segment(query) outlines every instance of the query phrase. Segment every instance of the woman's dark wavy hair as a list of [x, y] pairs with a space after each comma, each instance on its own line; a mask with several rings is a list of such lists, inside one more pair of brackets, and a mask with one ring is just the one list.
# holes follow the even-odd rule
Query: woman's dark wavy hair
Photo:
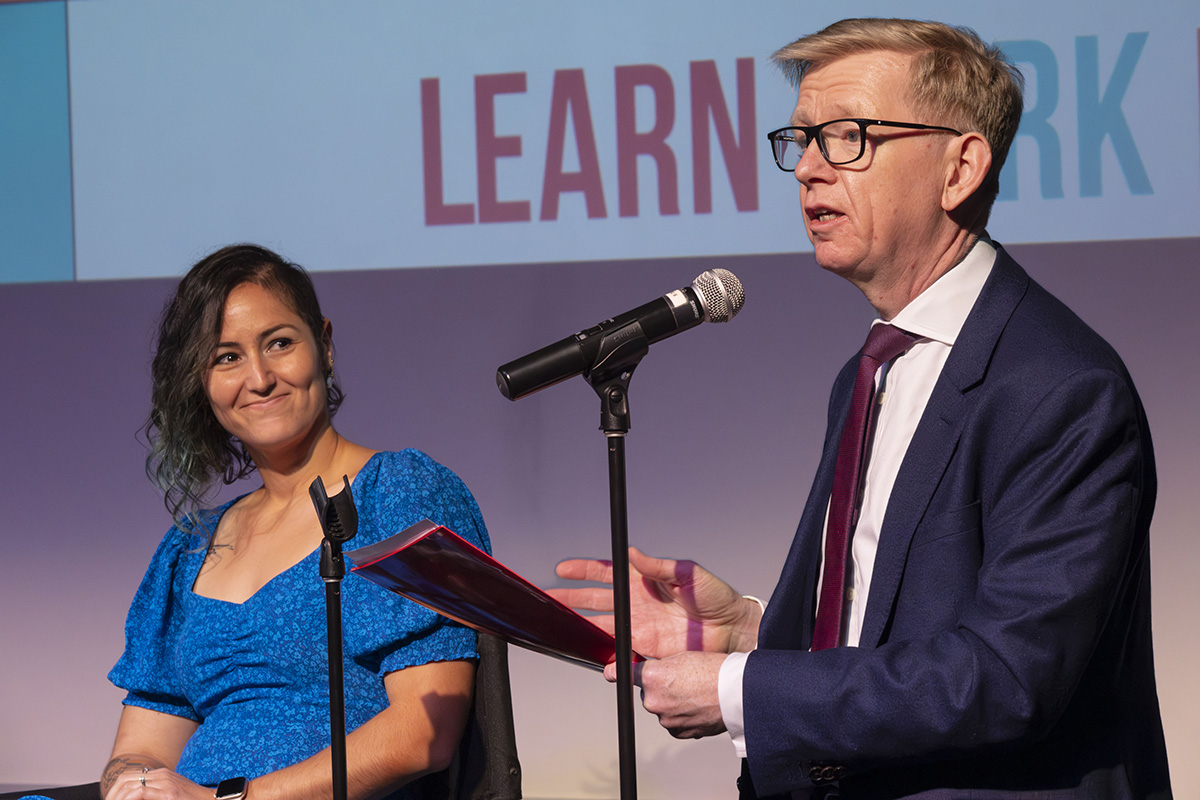
[[[252, 244], [238, 244], [222, 248], [196, 263], [181, 281], [172, 299], [166, 304], [160, 326], [156, 353], [152, 365], [152, 409], [144, 430], [151, 449], [146, 462], [147, 476], [164, 492], [164, 504], [182, 529], [210, 535], [197, 515], [206, 497], [219, 481], [228, 485], [250, 474], [255, 467], [246, 449], [220, 425], [210, 406], [203, 384], [219, 336], [225, 303], [233, 288], [248, 282], [273, 291], [301, 317], [317, 341], [319, 364], [331, 364], [322, 339], [324, 320], [311, 279], [301, 266], [287, 261], [274, 252]], [[334, 381], [328, 385], [328, 409], [332, 417], [343, 400], [343, 392]]]

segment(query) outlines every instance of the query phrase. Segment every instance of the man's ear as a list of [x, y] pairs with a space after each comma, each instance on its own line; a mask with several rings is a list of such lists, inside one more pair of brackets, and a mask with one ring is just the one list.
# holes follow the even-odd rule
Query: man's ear
[[957, 212], [973, 196], [985, 181], [992, 164], [992, 155], [990, 146], [986, 139], [978, 132], [969, 132], [954, 139], [945, 156], [944, 182], [941, 202], [943, 210], [949, 213]]

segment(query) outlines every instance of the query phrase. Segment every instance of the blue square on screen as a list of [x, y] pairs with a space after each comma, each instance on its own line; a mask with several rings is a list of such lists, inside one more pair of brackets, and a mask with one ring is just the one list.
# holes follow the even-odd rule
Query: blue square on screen
[[0, 4], [0, 283], [73, 280], [74, 266], [66, 17], [65, 1]]

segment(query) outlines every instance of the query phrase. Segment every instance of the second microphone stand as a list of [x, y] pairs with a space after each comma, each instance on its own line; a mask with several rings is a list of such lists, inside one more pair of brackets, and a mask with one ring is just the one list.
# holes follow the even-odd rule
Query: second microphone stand
[[353, 500], [348, 476], [343, 476], [344, 489], [332, 498], [328, 498], [321, 477], [316, 478], [310, 486], [310, 493], [325, 536], [321, 546], [320, 574], [325, 586], [330, 708], [330, 734], [333, 790], [333, 800], [347, 800], [347, 763], [346, 744], [341, 583], [345, 576], [345, 565], [341, 546], [357, 534], [358, 516]]

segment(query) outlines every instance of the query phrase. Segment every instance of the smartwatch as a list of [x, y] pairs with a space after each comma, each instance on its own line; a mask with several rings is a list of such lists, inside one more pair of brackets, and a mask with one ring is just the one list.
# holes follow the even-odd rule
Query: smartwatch
[[215, 793], [215, 800], [243, 800], [247, 791], [249, 780], [244, 777], [227, 778], [221, 781], [216, 788]]

